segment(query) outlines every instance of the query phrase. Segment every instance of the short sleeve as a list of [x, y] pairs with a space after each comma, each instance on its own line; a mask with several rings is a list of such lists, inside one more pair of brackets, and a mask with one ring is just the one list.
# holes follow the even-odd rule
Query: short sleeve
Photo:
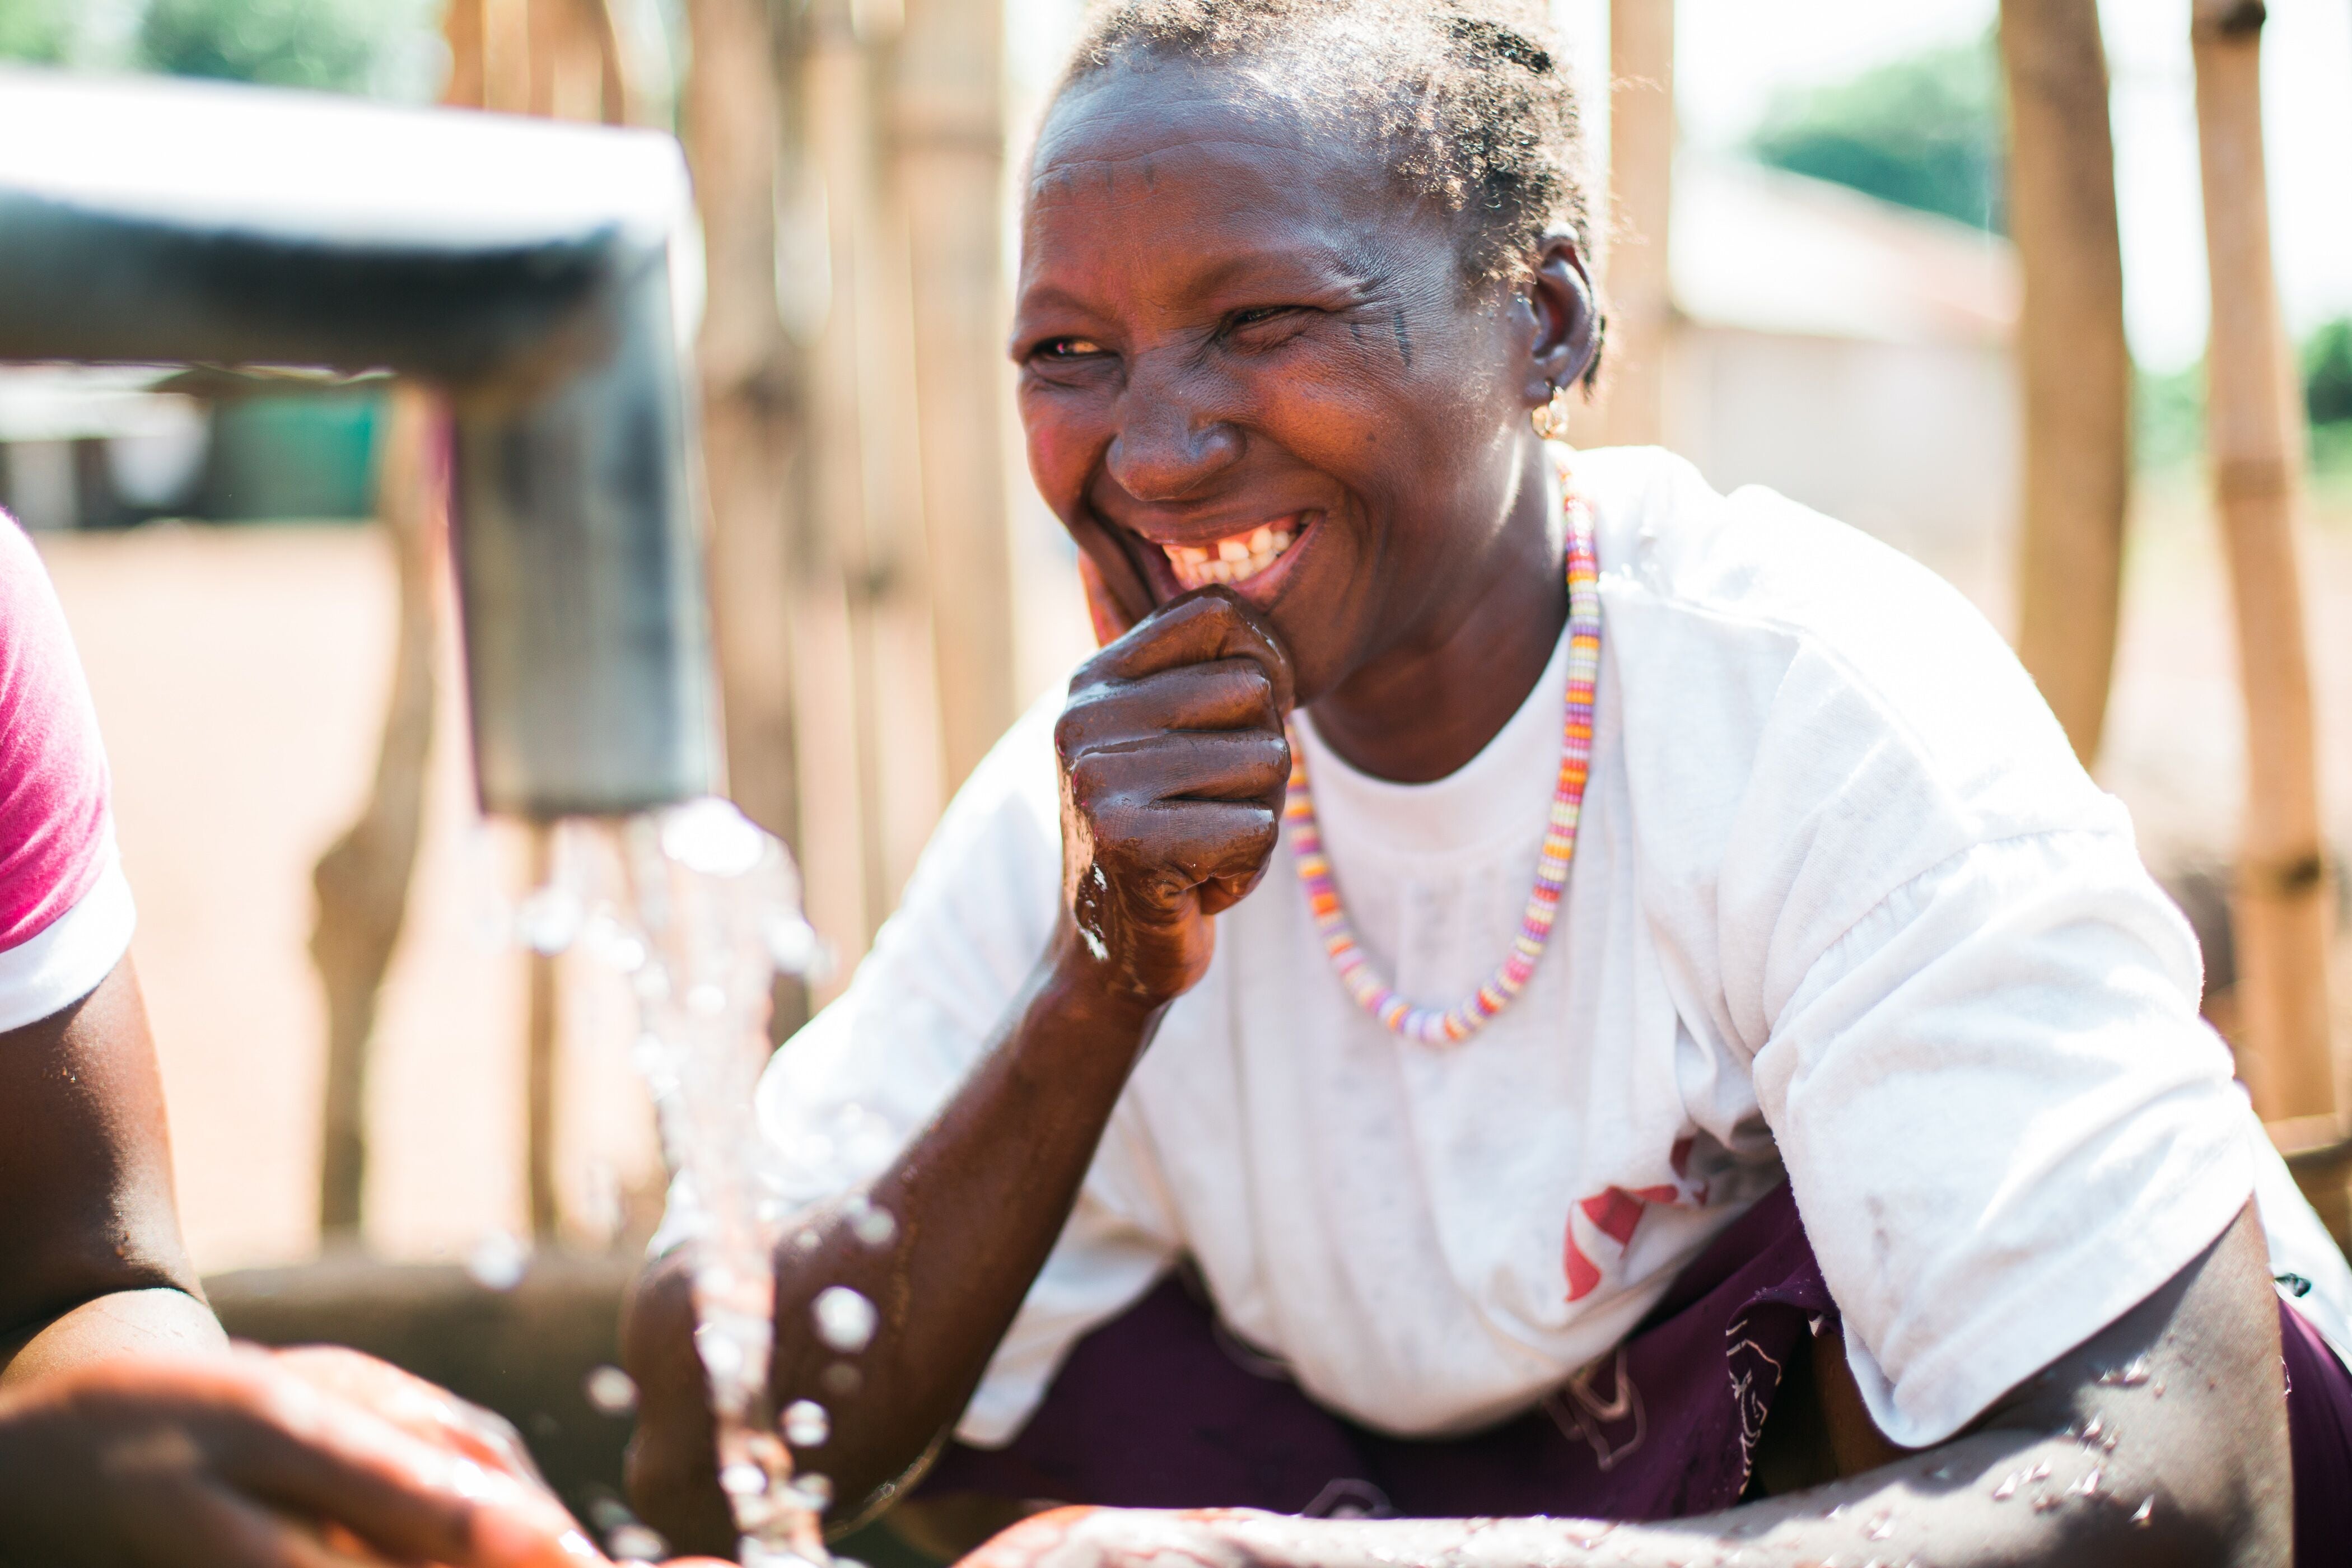
[[0, 513], [0, 1032], [18, 1028], [51, 1016], [90, 993], [128, 950], [135, 916], [129, 889], [120, 868], [110, 817], [109, 775], [91, 700], [58, 601], [37, 552], [18, 525]]
[[[832, 1197], [880, 1173], [940, 1110], [990, 1048], [1049, 942], [1060, 900], [1058, 805], [1050, 738], [1059, 702], [1046, 701], [1023, 719], [996, 746], [947, 809], [903, 896], [845, 994], [776, 1052], [759, 1086], [759, 1124], [780, 1148], [801, 1202]], [[957, 1430], [965, 1440], [988, 1447], [1010, 1441], [1028, 1418], [1075, 1340], [1139, 1298], [1171, 1263], [1177, 1245], [1129, 1100], [1116, 1110], [1065, 1230], [997, 1351]]]
[[1850, 1361], [1873, 1418], [1895, 1443], [1916, 1447], [1946, 1439], [2015, 1385], [2146, 1300], [2210, 1244], [2250, 1198], [2256, 1174], [2227, 1050], [2196, 1014], [2200, 965], [2192, 933], [2146, 873], [2128, 832], [2050, 832], [1974, 845], [1896, 889], [1821, 954], [1789, 1000], [1755, 1063], [1755, 1082], [1822, 1268], [1845, 1320]]

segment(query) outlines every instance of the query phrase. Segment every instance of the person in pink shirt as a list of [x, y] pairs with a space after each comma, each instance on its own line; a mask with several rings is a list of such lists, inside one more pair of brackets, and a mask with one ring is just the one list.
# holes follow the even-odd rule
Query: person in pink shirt
[[450, 1394], [353, 1352], [314, 1349], [277, 1354], [230, 1346], [206, 1303], [177, 1224], [163, 1087], [129, 948], [135, 919], [109, 814], [109, 773], [92, 706], [58, 602], [30, 540], [0, 513], [0, 1563], [170, 1565], [173, 1568], [308, 1568], [363, 1562], [433, 1562], [462, 1568], [551, 1568], [604, 1560], [537, 1479], [510, 1428]]

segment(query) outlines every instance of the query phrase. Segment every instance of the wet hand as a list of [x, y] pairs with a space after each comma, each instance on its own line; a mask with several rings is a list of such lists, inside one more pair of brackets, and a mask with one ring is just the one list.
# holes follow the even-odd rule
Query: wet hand
[[1223, 1521], [1268, 1517], [1240, 1510], [1157, 1510], [1071, 1507], [1038, 1514], [1001, 1532], [963, 1559], [957, 1568], [1250, 1568], [1253, 1558], [1216, 1528]]
[[1158, 1006], [1198, 984], [1213, 952], [1213, 917], [1247, 894], [1263, 876], [1276, 841], [1290, 760], [1282, 725], [1295, 694], [1290, 662], [1256, 611], [1231, 591], [1213, 587], [1175, 599], [1099, 651], [1076, 675], [1055, 733], [1062, 787], [1065, 910], [1073, 935], [1067, 961], [1124, 997]]
[[[467, 1568], [579, 1568], [603, 1560], [555, 1499], [496, 1456], [496, 1446], [478, 1429], [462, 1437], [413, 1408], [393, 1421], [349, 1395], [362, 1384], [383, 1391], [406, 1374], [360, 1370], [361, 1358], [283, 1358], [247, 1349], [222, 1357], [118, 1360], [42, 1379], [0, 1401], [0, 1539], [28, 1560], [66, 1568], [83, 1563], [181, 1568], [248, 1568], [391, 1562]], [[428, 1439], [411, 1427], [421, 1418], [436, 1434]]]

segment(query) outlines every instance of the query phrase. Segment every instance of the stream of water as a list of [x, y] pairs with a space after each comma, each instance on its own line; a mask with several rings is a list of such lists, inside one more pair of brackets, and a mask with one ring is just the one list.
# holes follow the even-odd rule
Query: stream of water
[[[772, 991], [778, 973], [806, 974], [821, 950], [802, 912], [797, 875], [783, 847], [723, 800], [702, 800], [620, 820], [566, 824], [572, 848], [587, 864], [586, 886], [542, 889], [526, 900], [519, 922], [528, 943], [548, 952], [532, 924], [568, 926], [588, 955], [626, 977], [639, 1010], [631, 1062], [651, 1093], [671, 1181], [667, 1227], [694, 1247], [695, 1344], [711, 1391], [719, 1476], [741, 1538], [739, 1560], [749, 1568], [797, 1568], [830, 1563], [820, 1524], [832, 1490], [824, 1476], [795, 1469], [793, 1448], [822, 1446], [830, 1431], [829, 1412], [807, 1399], [776, 1411], [770, 1389], [776, 1247], [795, 1214], [785, 1151], [762, 1136], [754, 1118], [754, 1089], [767, 1057]], [[872, 1338], [875, 1310], [863, 1296], [837, 1285], [815, 1300], [816, 1331], [835, 1351], [852, 1355]], [[879, 1227], [888, 1216], [867, 1208], [852, 1222]]]

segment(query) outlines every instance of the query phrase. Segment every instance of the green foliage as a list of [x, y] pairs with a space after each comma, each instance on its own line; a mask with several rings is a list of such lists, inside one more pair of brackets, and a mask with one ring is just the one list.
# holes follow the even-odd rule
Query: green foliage
[[63, 64], [70, 56], [77, 39], [71, 0], [0, 0], [0, 59], [43, 64]]
[[1782, 97], [1750, 139], [1750, 152], [1764, 163], [1841, 184], [1888, 201], [1998, 232], [2006, 232], [2004, 184], [2005, 114], [1997, 50], [1990, 34], [1975, 43], [1943, 47], [1874, 68], [1847, 80]]
[[2352, 318], [2342, 318], [2323, 326], [2305, 342], [2302, 363], [2307, 414], [2314, 427], [2352, 422]]
[[2136, 376], [2134, 408], [2134, 457], [2137, 468], [2162, 472], [2197, 462], [2205, 449], [2206, 376], [2202, 360], [2182, 370], [2160, 374], [2139, 371]]
[[152, 0], [138, 30], [138, 55], [143, 67], [168, 74], [349, 91], [363, 90], [392, 25], [408, 9], [371, 0]]

